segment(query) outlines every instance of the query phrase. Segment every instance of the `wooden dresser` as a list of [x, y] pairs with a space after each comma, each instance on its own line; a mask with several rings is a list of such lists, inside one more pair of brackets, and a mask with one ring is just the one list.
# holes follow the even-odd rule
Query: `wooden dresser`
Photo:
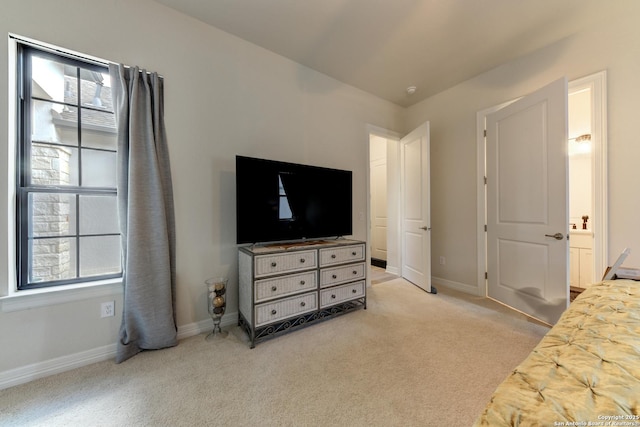
[[360, 308], [366, 308], [366, 260], [365, 243], [361, 241], [339, 239], [264, 246], [248, 246], [239, 248], [239, 324], [249, 335], [252, 348], [259, 342], [286, 332]]

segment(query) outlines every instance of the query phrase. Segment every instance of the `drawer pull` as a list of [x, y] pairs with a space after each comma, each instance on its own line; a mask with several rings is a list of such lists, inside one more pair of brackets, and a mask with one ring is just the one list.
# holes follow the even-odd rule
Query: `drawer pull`
[[300, 285], [305, 285], [306, 284], [305, 280], [301, 280], [300, 283]]
[[272, 316], [273, 315], [276, 315], [277, 313], [277, 312], [275, 309], [271, 311]]
[[355, 293], [353, 294], [357, 293], [357, 289], [352, 289], [352, 293]]
[[276, 262], [272, 262], [271, 265], [271, 267], [276, 267], [277, 265], [277, 263]]
[[336, 257], [336, 254], [332, 254], [331, 257], [333, 259], [337, 258]]
[[333, 274], [332, 277], [333, 279], [337, 279], [337, 275], [335, 274]]
[[356, 275], [359, 273], [355, 270], [354, 270], [351, 272], [355, 275]]
[[305, 305], [307, 304], [303, 301], [299, 304], [303, 307], [307, 306]]
[[336, 299], [336, 295], [334, 294], [332, 294], [331, 297], [332, 299]]
[[277, 287], [276, 286], [272, 286], [271, 290], [274, 292], [277, 291]]
[[357, 254], [357, 252], [353, 251], [352, 254], [352, 256], [356, 256]]
[[303, 258], [301, 258], [300, 261], [300, 263], [304, 263], [307, 261]]

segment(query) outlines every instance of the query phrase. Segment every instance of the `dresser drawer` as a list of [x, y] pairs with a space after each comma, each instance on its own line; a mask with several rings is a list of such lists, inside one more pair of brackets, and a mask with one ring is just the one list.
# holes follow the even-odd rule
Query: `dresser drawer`
[[344, 266], [324, 269], [320, 270], [320, 284], [321, 288], [351, 281], [354, 281], [365, 278], [365, 263], [359, 263]]
[[343, 247], [335, 247], [323, 249], [320, 249], [320, 267], [340, 264], [348, 262], [363, 261], [365, 258], [365, 254], [364, 245], [360, 244], [360, 245], [347, 246]]
[[311, 250], [309, 251], [299, 251], [291, 253], [284, 253], [269, 255], [261, 255], [255, 257], [255, 277], [262, 277], [271, 275], [316, 268], [317, 264], [316, 251]]
[[256, 327], [283, 320], [287, 318], [309, 312], [314, 311], [318, 308], [317, 299], [317, 291], [276, 301], [269, 303], [264, 303], [256, 306], [255, 311]]
[[312, 271], [303, 273], [267, 279], [255, 280], [255, 302], [257, 303], [269, 300], [275, 298], [311, 290], [317, 288], [317, 275], [316, 271]]
[[358, 281], [360, 282], [351, 283], [344, 285], [337, 286], [332, 288], [325, 289], [320, 292], [320, 307], [322, 308], [365, 296], [365, 281]]

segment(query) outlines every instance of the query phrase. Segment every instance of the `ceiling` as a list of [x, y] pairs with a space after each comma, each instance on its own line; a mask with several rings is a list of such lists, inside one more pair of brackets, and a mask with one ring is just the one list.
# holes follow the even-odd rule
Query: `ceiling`
[[[504, 63], [567, 37], [597, 22], [613, 12], [618, 3], [600, 0], [155, 0], [160, 3], [336, 79], [399, 105], [406, 107]], [[417, 88], [413, 96], [406, 93], [409, 85]]]

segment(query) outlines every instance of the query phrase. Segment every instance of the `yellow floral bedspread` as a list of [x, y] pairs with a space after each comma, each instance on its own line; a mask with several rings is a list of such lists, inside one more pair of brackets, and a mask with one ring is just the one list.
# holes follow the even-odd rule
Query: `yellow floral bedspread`
[[474, 426], [640, 426], [640, 282], [628, 280], [613, 280], [594, 284], [576, 298], [554, 326], [528, 356], [496, 390], [484, 411], [475, 422]]

